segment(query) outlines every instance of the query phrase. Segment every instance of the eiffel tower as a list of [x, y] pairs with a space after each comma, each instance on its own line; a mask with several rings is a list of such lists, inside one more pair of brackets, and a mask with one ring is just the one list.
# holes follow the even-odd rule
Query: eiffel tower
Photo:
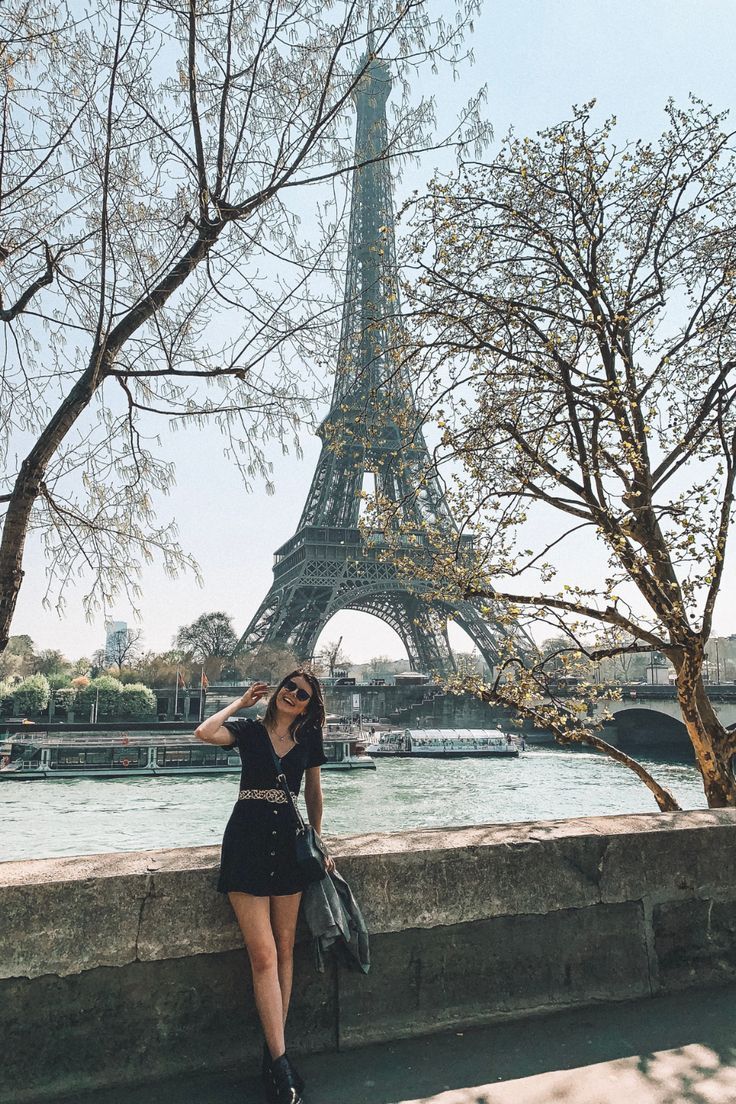
[[272, 586], [238, 644], [236, 654], [267, 644], [283, 645], [304, 659], [312, 655], [321, 631], [333, 615], [344, 608], [373, 614], [398, 632], [413, 669], [447, 675], [455, 666], [447, 635], [448, 616], [467, 632], [490, 667], [495, 663], [503, 630], [486, 622], [472, 602], [445, 604], [422, 596], [420, 584], [412, 584], [381, 556], [381, 536], [362, 530], [359, 524], [366, 475], [373, 478], [375, 493], [403, 508], [402, 534], [419, 536], [427, 525], [456, 533], [439, 481], [427, 475], [431, 465], [415, 407], [411, 379], [393, 354], [402, 344], [386, 109], [392, 81], [388, 69], [375, 57], [372, 36], [361, 65], [362, 76], [354, 92], [357, 110], [356, 167], [353, 174], [346, 288], [336, 375], [330, 410], [319, 429], [322, 450], [296, 533], [276, 551]]

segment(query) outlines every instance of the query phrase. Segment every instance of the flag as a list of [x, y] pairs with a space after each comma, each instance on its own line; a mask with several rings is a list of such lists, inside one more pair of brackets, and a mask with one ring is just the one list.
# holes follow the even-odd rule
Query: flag
[[204, 692], [207, 690], [209, 685], [209, 681], [203, 669], [202, 671], [201, 678], [201, 688]]
[[186, 689], [186, 684], [182, 674], [177, 670], [177, 687], [180, 689]]

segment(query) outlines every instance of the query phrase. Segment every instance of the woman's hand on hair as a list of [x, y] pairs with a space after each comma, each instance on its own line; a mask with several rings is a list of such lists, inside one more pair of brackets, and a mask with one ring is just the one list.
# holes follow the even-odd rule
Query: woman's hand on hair
[[268, 693], [269, 689], [268, 683], [260, 681], [254, 682], [240, 699], [238, 708], [245, 709], [253, 706]]

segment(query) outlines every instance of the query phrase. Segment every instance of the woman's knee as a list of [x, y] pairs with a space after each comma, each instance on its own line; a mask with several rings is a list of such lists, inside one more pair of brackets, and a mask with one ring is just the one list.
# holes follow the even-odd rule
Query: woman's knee
[[273, 943], [250, 946], [248, 948], [248, 953], [253, 973], [258, 974], [262, 974], [276, 969], [278, 964], [277, 949]]
[[275, 941], [277, 957], [279, 963], [288, 962], [293, 958], [294, 944], [294, 937], [292, 933], [288, 935], [278, 935]]

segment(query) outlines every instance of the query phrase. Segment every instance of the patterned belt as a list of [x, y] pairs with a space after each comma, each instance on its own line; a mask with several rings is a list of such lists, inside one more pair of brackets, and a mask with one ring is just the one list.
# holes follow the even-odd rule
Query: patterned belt
[[[284, 791], [279, 788], [273, 788], [271, 789], [244, 789], [239, 792], [238, 800], [260, 800], [275, 803], [289, 803]], [[297, 800], [297, 795], [291, 794], [295, 801]]]

